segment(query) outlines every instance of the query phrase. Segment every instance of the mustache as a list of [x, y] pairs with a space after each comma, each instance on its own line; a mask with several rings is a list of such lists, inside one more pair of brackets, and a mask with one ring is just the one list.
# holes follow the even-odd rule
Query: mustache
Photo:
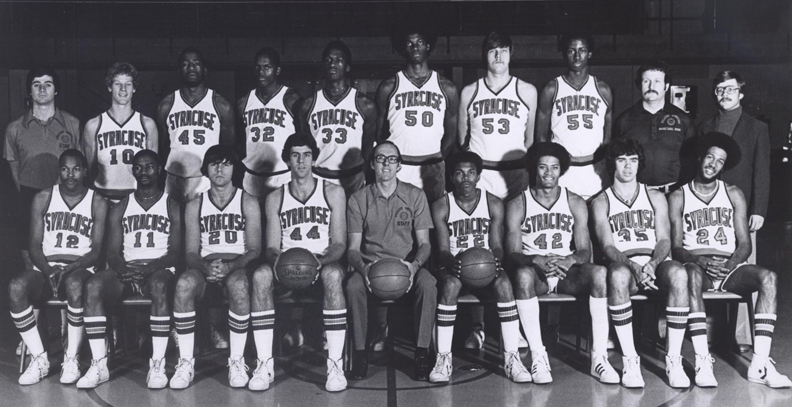
[[658, 92], [654, 90], [647, 90], [644, 94], [654, 93], [659, 95], [659, 92]]

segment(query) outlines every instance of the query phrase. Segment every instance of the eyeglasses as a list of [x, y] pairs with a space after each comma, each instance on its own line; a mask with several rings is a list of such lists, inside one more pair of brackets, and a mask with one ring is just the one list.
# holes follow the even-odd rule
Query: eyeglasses
[[388, 164], [395, 164], [399, 162], [400, 160], [399, 156], [394, 156], [376, 155], [374, 160], [378, 163], [383, 163], [387, 160]]
[[723, 96], [724, 94], [728, 95], [732, 95], [740, 90], [740, 87], [719, 87], [715, 88], [715, 94], [718, 96]]

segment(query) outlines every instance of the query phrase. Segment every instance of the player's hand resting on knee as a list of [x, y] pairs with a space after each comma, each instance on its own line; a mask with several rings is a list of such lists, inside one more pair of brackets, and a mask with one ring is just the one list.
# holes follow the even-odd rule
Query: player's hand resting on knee
[[643, 266], [641, 270], [641, 277], [640, 284], [646, 289], [653, 290], [655, 291], [659, 289], [654, 282], [656, 278], [655, 271], [655, 265], [649, 262]]

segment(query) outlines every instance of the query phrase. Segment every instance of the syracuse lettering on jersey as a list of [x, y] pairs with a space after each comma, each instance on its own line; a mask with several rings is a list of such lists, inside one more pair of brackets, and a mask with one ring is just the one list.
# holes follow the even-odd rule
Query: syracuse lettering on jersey
[[210, 113], [199, 110], [189, 110], [187, 111], [174, 112], [168, 116], [169, 129], [174, 130], [179, 127], [194, 126], [200, 126], [214, 131], [214, 126], [217, 119], [217, 115], [213, 113]]
[[731, 228], [731, 221], [733, 217], [733, 208], [717, 207], [711, 207], [709, 208], [704, 208], [687, 213], [684, 215], [687, 231], [703, 228], [710, 226], [723, 226]]
[[73, 232], [90, 238], [91, 229], [93, 222], [92, 218], [86, 217], [82, 215], [69, 212], [49, 212], [44, 215], [45, 231], [54, 231], [61, 230], [69, 232]]
[[285, 129], [285, 119], [287, 112], [279, 109], [268, 108], [253, 109], [246, 112], [243, 116], [243, 120], [245, 127], [260, 124], [272, 124]]
[[243, 218], [241, 214], [213, 214], [211, 215], [203, 216], [200, 225], [201, 233], [211, 232], [220, 230], [243, 231], [245, 230], [245, 218]]
[[487, 234], [490, 226], [490, 219], [484, 218], [467, 218], [448, 223], [449, 233], [452, 237], [458, 237], [463, 235], [480, 234]]
[[654, 212], [651, 210], [640, 209], [638, 210], [629, 210], [609, 216], [609, 221], [612, 232], [615, 233], [623, 229], [629, 228], [654, 229]]
[[98, 147], [99, 151], [105, 148], [120, 146], [130, 146], [145, 149], [144, 143], [146, 134], [138, 131], [118, 130], [103, 133], [97, 135]]
[[305, 206], [287, 210], [281, 213], [282, 230], [295, 225], [306, 223], [320, 224], [325, 225], [329, 224], [329, 216], [330, 209], [325, 207], [313, 206]]
[[588, 95], [569, 95], [571, 96], [561, 97], [555, 101], [556, 104], [557, 116], [560, 116], [565, 113], [572, 111], [589, 111], [599, 116], [598, 110], [603, 101], [600, 98]]
[[503, 114], [514, 117], [519, 119], [520, 117], [518, 113], [520, 101], [518, 101], [502, 98], [492, 98], [478, 101], [472, 104], [473, 112], [473, 119], [481, 115], [498, 114]]
[[526, 218], [523, 227], [525, 229], [525, 233], [532, 233], [550, 229], [556, 229], [572, 233], [572, 224], [574, 219], [571, 214], [555, 213], [543, 213], [535, 215]]
[[124, 234], [134, 232], [140, 230], [149, 230], [163, 233], [169, 235], [169, 231], [170, 221], [168, 217], [155, 214], [138, 214], [129, 216], [123, 218], [123, 222]]
[[327, 109], [311, 114], [311, 121], [313, 129], [316, 130], [320, 127], [331, 125], [339, 125], [349, 127], [356, 130], [356, 124], [358, 120], [358, 113], [344, 109]]
[[395, 94], [396, 110], [399, 110], [403, 108], [416, 107], [429, 107], [438, 111], [440, 111], [441, 106], [444, 99], [444, 95], [429, 91], [419, 90], [421, 91], [411, 91]]

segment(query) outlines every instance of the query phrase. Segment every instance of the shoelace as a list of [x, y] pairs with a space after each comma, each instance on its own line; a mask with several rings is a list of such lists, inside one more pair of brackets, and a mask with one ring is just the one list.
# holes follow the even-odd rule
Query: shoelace
[[92, 374], [98, 377], [100, 374], [99, 360], [95, 360], [91, 359], [91, 365], [86, 375], [91, 374]]
[[157, 372], [161, 371], [163, 367], [162, 365], [164, 361], [164, 359], [161, 359], [157, 360], [153, 360], [152, 369], [153, 371]]
[[509, 359], [508, 363], [510, 367], [511, 370], [518, 370], [519, 373], [526, 373], [528, 372], [527, 368], [523, 365], [517, 354], [518, 353], [510, 353], [509, 355]]
[[191, 365], [187, 359], [180, 359], [175, 368], [176, 370], [173, 376], [178, 376], [184, 378], [185, 380], [189, 380], [189, 369]]
[[550, 372], [551, 368], [548, 361], [547, 360], [545, 355], [541, 355], [533, 364], [533, 370], [536, 370], [541, 369]]
[[242, 374], [244, 369], [244, 371], [248, 371], [249, 370], [248, 366], [244, 364], [243, 359], [239, 358], [241, 359], [231, 359], [228, 366], [230, 369], [240, 374]]
[[76, 369], [74, 365], [80, 366], [79, 365], [77, 361], [77, 356], [73, 357], [66, 357], [62, 366], [62, 370], [72, 370]]
[[439, 363], [440, 361], [439, 367], [442, 369], [447, 370], [446, 374], [450, 375], [451, 365], [450, 354], [438, 354], [439, 359], [440, 357]]
[[627, 360], [627, 365], [629, 365], [625, 367], [625, 370], [633, 371], [639, 366], [639, 362], [638, 358], [628, 357]]
[[670, 364], [669, 368], [670, 370], [678, 367], [678, 368], [682, 369], [682, 360], [681, 356], [677, 357], [669, 357]]
[[43, 359], [43, 354], [38, 355], [33, 357], [29, 368], [31, 368], [34, 366], [40, 371], [42, 371], [45, 364], [44, 357]]
[[254, 368], [253, 374], [254, 376], [262, 374], [262, 370], [263, 371], [269, 376], [269, 372], [267, 368], [266, 369], [267, 361], [257, 360], [257, 366], [255, 370]]
[[331, 365], [329, 370], [328, 375], [329, 376], [335, 373], [337, 375], [343, 375], [343, 371], [341, 369], [338, 365], [338, 362], [336, 361], [331, 360]]

